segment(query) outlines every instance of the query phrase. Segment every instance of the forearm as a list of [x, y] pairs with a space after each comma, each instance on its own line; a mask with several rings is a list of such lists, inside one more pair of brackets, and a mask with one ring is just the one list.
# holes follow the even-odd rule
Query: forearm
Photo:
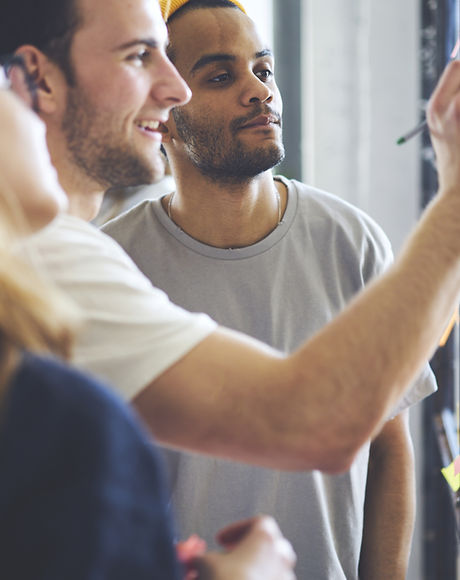
[[319, 469], [332, 472], [347, 469], [361, 445], [380, 429], [399, 398], [414, 380], [433, 351], [457, 301], [460, 282], [460, 195], [443, 195], [427, 212], [403, 255], [387, 274], [362, 292], [351, 306], [291, 356], [287, 357], [254, 340], [224, 329], [219, 329], [168, 370], [136, 399], [136, 406], [151, 425], [157, 438], [169, 444], [267, 466], [288, 469]]
[[[337, 455], [350, 457], [368, 439], [377, 434], [397, 401], [417, 376], [436, 348], [442, 331], [457, 304], [460, 284], [460, 195], [450, 193], [435, 202], [425, 214], [402, 254], [389, 272], [365, 289], [345, 311], [308, 343], [295, 355], [299, 373], [295, 383], [300, 384], [322, 385], [315, 391], [310, 404], [313, 416], [317, 418], [316, 432], [324, 434], [323, 442], [334, 440], [338, 446]], [[308, 360], [313, 360], [313, 364], [301, 364]]]
[[383, 440], [392, 430], [397, 433], [393, 443], [387, 447], [377, 439], [374, 448], [371, 447], [371, 453], [366, 494], [364, 518], [364, 528], [359, 569], [360, 580], [384, 580], [388, 578], [402, 580], [406, 578], [415, 514], [415, 485], [413, 452], [409, 437], [404, 438], [404, 425], [401, 429], [402, 437], [396, 432], [400, 428], [395, 422], [403, 423], [402, 418], [397, 418], [387, 424], [382, 432]]

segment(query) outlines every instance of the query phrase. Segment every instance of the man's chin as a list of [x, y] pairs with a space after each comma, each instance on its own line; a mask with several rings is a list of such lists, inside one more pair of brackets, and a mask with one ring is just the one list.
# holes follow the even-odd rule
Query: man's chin
[[165, 162], [159, 150], [157, 153], [147, 159], [133, 158], [131, 163], [123, 163], [124, 167], [120, 167], [118, 172], [114, 172], [110, 177], [105, 187], [127, 187], [155, 183], [163, 179], [165, 172]]
[[144, 178], [142, 182], [139, 181], [139, 176], [135, 172], [131, 176], [136, 182], [129, 185], [138, 185], [141, 183], [149, 184], [158, 182], [165, 176], [166, 162], [166, 158], [161, 151], [161, 144], [158, 144], [158, 147], [150, 151], [148, 155], [144, 155], [138, 158], [139, 175], [143, 175]]

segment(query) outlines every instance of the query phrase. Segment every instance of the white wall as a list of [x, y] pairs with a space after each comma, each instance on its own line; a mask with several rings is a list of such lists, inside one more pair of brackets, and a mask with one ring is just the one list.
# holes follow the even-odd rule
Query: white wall
[[272, 38], [273, 22], [272, 16], [273, 14], [273, 4], [272, 0], [242, 0], [245, 9], [250, 18], [256, 22], [259, 33], [265, 38], [271, 48], [273, 45]]
[[379, 221], [397, 249], [417, 216], [419, 184], [417, 152], [419, 147], [417, 139], [401, 147], [395, 145], [396, 138], [417, 123], [419, 81], [418, 60], [418, 0], [371, 2], [367, 0], [305, 0], [303, 17], [305, 34], [303, 51], [304, 65], [304, 89], [306, 112], [304, 119], [305, 174], [308, 180], [318, 186], [332, 191], [364, 209]]
[[[418, 61], [419, 0], [387, 0], [383, 2], [368, 0], [302, 0], [302, 18], [304, 34], [302, 52], [305, 111], [303, 131], [304, 179], [319, 187], [333, 192], [360, 207], [376, 219], [387, 233], [396, 252], [417, 219], [420, 187], [418, 157], [419, 139], [400, 147], [395, 145], [396, 138], [418, 123], [419, 66]], [[411, 427], [416, 449], [419, 513], [421, 509], [421, 500], [420, 409], [412, 412]], [[422, 555], [420, 521], [418, 519], [408, 580], [421, 580]]]

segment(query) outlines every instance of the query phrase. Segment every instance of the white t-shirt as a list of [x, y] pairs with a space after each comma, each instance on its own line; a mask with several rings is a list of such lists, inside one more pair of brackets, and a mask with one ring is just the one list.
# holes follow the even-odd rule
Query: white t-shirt
[[84, 325], [77, 338], [73, 360], [76, 365], [102, 378], [114, 387], [124, 399], [132, 399], [146, 386], [198, 344], [216, 328], [216, 324], [205, 314], [192, 314], [171, 303], [164, 292], [154, 287], [115, 241], [81, 219], [67, 215], [61, 215], [53, 223], [29, 240], [27, 247], [38, 253], [39, 263], [43, 265], [46, 274], [77, 303], [83, 313]]

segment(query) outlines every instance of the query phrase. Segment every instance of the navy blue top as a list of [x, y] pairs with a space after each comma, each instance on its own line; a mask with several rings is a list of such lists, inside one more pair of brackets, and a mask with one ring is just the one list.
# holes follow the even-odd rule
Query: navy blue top
[[0, 578], [7, 580], [113, 580], [175, 579], [182, 577], [173, 546], [172, 526], [167, 510], [167, 498], [162, 468], [147, 434], [143, 431], [131, 410], [96, 381], [52, 359], [25, 354], [3, 401], [0, 422]]

